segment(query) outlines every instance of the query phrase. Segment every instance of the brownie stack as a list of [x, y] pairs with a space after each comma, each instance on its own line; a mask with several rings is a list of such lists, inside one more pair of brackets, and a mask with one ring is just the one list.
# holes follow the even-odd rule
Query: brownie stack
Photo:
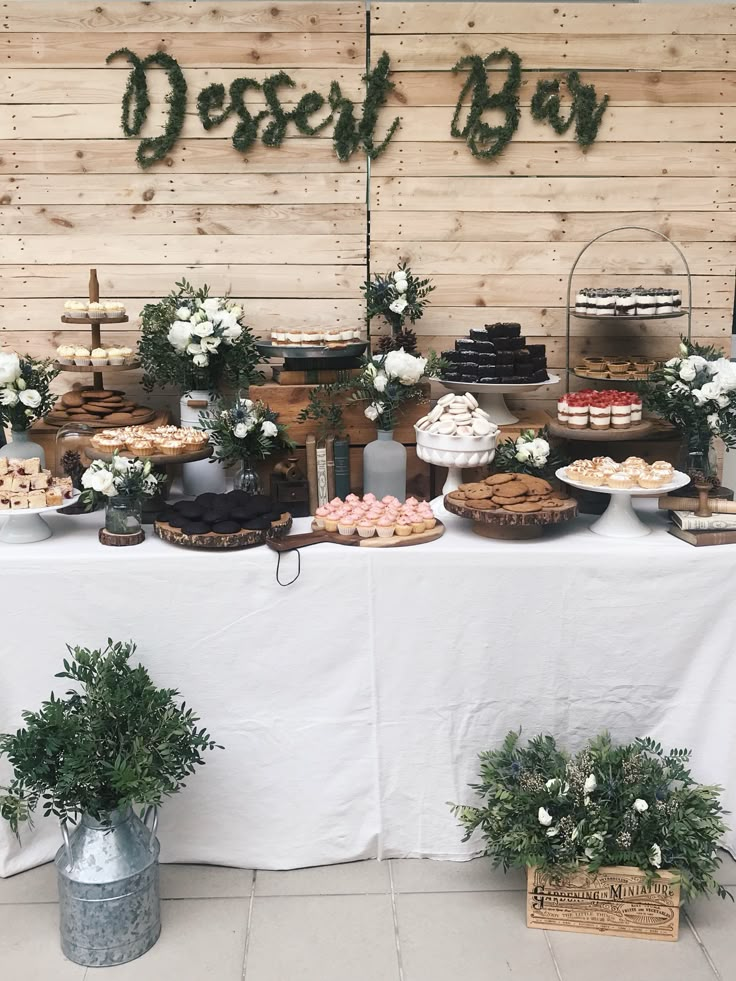
[[158, 521], [164, 522], [188, 535], [200, 535], [212, 532], [219, 534], [233, 534], [243, 530], [267, 530], [272, 522], [281, 519], [281, 509], [275, 509], [270, 497], [265, 495], [249, 495], [242, 491], [235, 490], [226, 494], [203, 493], [193, 500], [177, 501], [156, 517]]
[[470, 329], [469, 337], [457, 340], [453, 351], [442, 352], [442, 358], [449, 362], [449, 367], [441, 377], [445, 381], [454, 381], [488, 384], [519, 384], [540, 383], [548, 380], [545, 344], [527, 344], [525, 337], [521, 335], [521, 326], [517, 323], [495, 323], [480, 329]]

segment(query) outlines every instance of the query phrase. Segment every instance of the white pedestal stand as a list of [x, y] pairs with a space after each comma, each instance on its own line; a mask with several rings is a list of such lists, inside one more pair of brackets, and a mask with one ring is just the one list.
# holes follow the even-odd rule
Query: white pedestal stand
[[417, 442], [416, 452], [419, 459], [434, 465], [448, 467], [448, 472], [441, 495], [431, 502], [435, 514], [443, 521], [449, 513], [444, 506], [444, 496], [457, 488], [463, 481], [462, 472], [463, 468], [486, 466], [491, 463], [495, 456], [495, 450], [498, 433], [494, 432], [486, 436], [451, 436], [428, 433], [415, 427]]
[[79, 498], [78, 492], [74, 497], [64, 501], [62, 505], [33, 509], [25, 509], [21, 511], [9, 511], [4, 514], [8, 516], [0, 531], [0, 542], [8, 544], [27, 544], [45, 540], [52, 537], [53, 531], [40, 515], [44, 513], [50, 513], [74, 504]]
[[521, 394], [547, 386], [557, 384], [560, 380], [559, 376], [550, 374], [545, 382], [506, 385], [500, 384], [485, 384], [469, 382], [437, 380], [443, 387], [451, 391], [461, 393], [469, 392], [475, 395], [480, 407], [488, 413], [490, 420], [499, 426], [512, 424], [519, 421], [506, 405], [505, 395]]

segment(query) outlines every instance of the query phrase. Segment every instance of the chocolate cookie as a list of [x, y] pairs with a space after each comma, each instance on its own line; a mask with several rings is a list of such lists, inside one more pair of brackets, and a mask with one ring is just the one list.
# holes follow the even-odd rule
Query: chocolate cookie
[[211, 529], [209, 524], [199, 521], [187, 521], [182, 524], [181, 529], [183, 533], [191, 536], [209, 533]]
[[505, 508], [510, 504], [518, 504], [527, 502], [527, 499], [525, 495], [520, 495], [513, 497], [505, 497], [495, 496], [492, 498], [493, 502], [497, 504], [497, 506]]
[[492, 490], [497, 496], [511, 498], [509, 497], [525, 496], [529, 490], [522, 481], [514, 479], [501, 485], [496, 485]]
[[543, 510], [541, 503], [531, 503], [527, 502], [525, 503], [519, 503], [507, 505], [504, 506], [506, 510], [516, 513], [535, 513]]
[[485, 479], [485, 483], [490, 486], [500, 486], [514, 480], [516, 475], [507, 473], [499, 473], [497, 474], [493, 474]]
[[499, 505], [492, 500], [494, 499], [483, 499], [472, 502], [472, 507], [478, 510], [494, 510], [499, 508]]
[[175, 511], [184, 518], [190, 521], [195, 521], [206, 520], [202, 509], [193, 502], [178, 502], [174, 506]]
[[258, 517], [250, 518], [244, 526], [248, 530], [268, 530], [271, 524], [268, 517], [260, 516]]
[[476, 488], [465, 491], [467, 502], [472, 505], [475, 501], [486, 499], [490, 499], [494, 494], [494, 489], [485, 485], [480, 485]]
[[233, 534], [237, 533], [241, 530], [241, 526], [239, 522], [232, 520], [222, 520], [224, 521], [215, 522], [212, 526], [212, 531], [218, 534]]

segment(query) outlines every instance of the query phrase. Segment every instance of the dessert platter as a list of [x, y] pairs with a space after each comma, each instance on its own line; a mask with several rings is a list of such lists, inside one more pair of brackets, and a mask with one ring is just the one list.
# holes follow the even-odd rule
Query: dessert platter
[[235, 550], [261, 545], [271, 539], [281, 537], [287, 534], [292, 525], [292, 515], [280, 510], [274, 511], [271, 498], [265, 495], [249, 495], [242, 491], [235, 490], [226, 494], [205, 493], [192, 500], [179, 501], [167, 506], [154, 523], [155, 534], [164, 541], [189, 548], [200, 549]]
[[657, 362], [651, 358], [631, 356], [592, 356], [583, 358], [581, 362], [575, 365], [571, 372], [576, 376], [588, 380], [614, 381], [618, 383], [626, 383], [644, 381], [657, 366]]
[[177, 463], [194, 462], [205, 459], [212, 455], [213, 449], [205, 432], [194, 428], [165, 425], [156, 427], [133, 426], [117, 429], [103, 430], [91, 438], [90, 446], [85, 449], [85, 454], [90, 460], [99, 459], [110, 461], [116, 452], [121, 456], [149, 459], [156, 467]]
[[92, 387], [74, 388], [62, 395], [54, 409], [45, 417], [45, 421], [51, 426], [61, 426], [68, 423], [82, 423], [92, 428], [107, 428], [118, 425], [122, 426], [139, 425], [152, 420], [156, 417], [156, 410], [138, 404], [126, 397], [123, 391]]
[[573, 315], [580, 319], [635, 317], [639, 319], [669, 319], [685, 316], [687, 312], [682, 310], [681, 290], [658, 287], [640, 287], [632, 288], [598, 289], [582, 288], [576, 294]]
[[549, 482], [539, 477], [513, 473], [496, 473], [482, 481], [464, 484], [446, 496], [445, 507], [450, 513], [473, 522], [472, 529], [478, 535], [501, 540], [524, 541], [541, 537], [545, 529], [563, 524], [577, 515], [577, 501], [554, 490]]
[[567, 439], [602, 441], [636, 439], [645, 436], [654, 429], [653, 422], [642, 419], [642, 404], [640, 396], [634, 393], [611, 389], [599, 391], [585, 389], [578, 392], [565, 394], [558, 400], [557, 418], [549, 421], [548, 428], [552, 434]]
[[430, 464], [449, 468], [440, 500], [432, 503], [442, 505], [442, 497], [460, 486], [463, 468], [485, 466], [491, 463], [495, 456], [495, 448], [499, 430], [497, 425], [490, 420], [487, 412], [480, 407], [478, 401], [472, 393], [468, 392], [461, 395], [448, 394], [441, 397], [430, 413], [417, 421], [415, 428], [417, 444], [416, 450], [418, 458]]
[[626, 538], [642, 537], [651, 533], [651, 528], [642, 522], [634, 510], [632, 497], [658, 497], [691, 483], [688, 475], [674, 469], [671, 464], [664, 461], [656, 461], [650, 465], [638, 457], [629, 457], [620, 464], [608, 457], [596, 457], [591, 460], [578, 460], [556, 472], [556, 478], [578, 489], [609, 494], [610, 502], [605, 512], [591, 525], [590, 530], [596, 534], [607, 537]]
[[331, 364], [340, 359], [354, 359], [363, 354], [367, 347], [367, 341], [362, 338], [361, 331], [355, 328], [343, 327], [334, 328], [290, 329], [273, 330], [269, 341], [257, 341], [256, 346], [260, 354], [265, 358], [281, 357], [285, 359], [287, 369], [294, 363], [305, 361], [325, 360]]
[[409, 496], [403, 504], [396, 498], [388, 495], [379, 501], [370, 492], [361, 498], [351, 493], [345, 499], [335, 498], [327, 505], [318, 508], [313, 519], [311, 533], [299, 534], [268, 543], [275, 551], [284, 551], [326, 542], [350, 546], [380, 548], [419, 545], [438, 539], [444, 534], [445, 526], [436, 517], [430, 505]]
[[442, 357], [451, 366], [437, 379], [443, 386], [451, 391], [472, 393], [491, 421], [498, 425], [510, 424], [519, 421], [505, 403], [504, 395], [521, 393], [559, 382], [559, 376], [548, 374], [545, 344], [528, 344], [518, 323], [496, 323], [487, 325], [480, 329], [471, 329], [467, 338], [457, 339], [454, 350], [442, 352]]
[[44, 540], [52, 536], [52, 530], [40, 515], [77, 503], [79, 492], [75, 490], [70, 477], [54, 478], [49, 470], [41, 468], [40, 458], [19, 459], [0, 457], [0, 515], [7, 518], [0, 532], [0, 541], [10, 544], [25, 544]]

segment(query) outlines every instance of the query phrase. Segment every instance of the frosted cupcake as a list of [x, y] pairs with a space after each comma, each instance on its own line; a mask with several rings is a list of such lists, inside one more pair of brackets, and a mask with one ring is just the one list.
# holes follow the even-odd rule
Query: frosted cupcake
[[398, 517], [395, 527], [395, 534], [401, 537], [409, 537], [412, 533], [412, 522], [410, 518], [406, 517]]
[[123, 356], [124, 363], [129, 363], [135, 359], [135, 354], [133, 350], [128, 347], [124, 346], [118, 349], [122, 352]]
[[67, 364], [69, 365], [74, 364], [74, 359], [76, 351], [76, 346], [72, 345], [62, 345], [57, 348], [57, 360], [62, 364]]
[[108, 350], [107, 354], [110, 365], [120, 365], [124, 364], [125, 358], [124, 348], [113, 347]]
[[108, 362], [108, 355], [107, 350], [100, 348], [91, 350], [91, 361], [93, 366], [105, 366]]
[[103, 304], [95, 301], [88, 303], [87, 316], [92, 319], [104, 319], [106, 315], [105, 309]]
[[373, 521], [367, 518], [363, 518], [358, 522], [357, 527], [358, 534], [362, 538], [370, 538], [376, 533], [376, 527]]
[[90, 363], [90, 351], [84, 347], [75, 347], [74, 356], [74, 363], [78, 366], [88, 366]]
[[333, 514], [328, 514], [325, 518], [324, 525], [324, 529], [329, 532], [336, 532], [338, 529], [338, 522], [336, 516]]
[[356, 529], [356, 520], [352, 514], [346, 514], [339, 519], [338, 524], [338, 531], [340, 535], [349, 536], [355, 533]]
[[325, 527], [325, 520], [329, 514], [328, 508], [324, 506], [319, 506], [315, 512], [314, 521], [318, 530], [323, 530]]
[[422, 533], [425, 529], [425, 520], [418, 515], [411, 515], [412, 525], [412, 534], [418, 534]]
[[378, 520], [376, 526], [378, 537], [383, 538], [389, 538], [393, 536], [395, 527], [394, 521], [387, 517], [383, 517]]
[[70, 300], [64, 303], [65, 315], [75, 319], [83, 319], [87, 317], [88, 304], [86, 301]]
[[126, 311], [125, 305], [117, 301], [106, 301], [103, 305], [107, 317], [112, 318], [120, 318], [124, 316]]

